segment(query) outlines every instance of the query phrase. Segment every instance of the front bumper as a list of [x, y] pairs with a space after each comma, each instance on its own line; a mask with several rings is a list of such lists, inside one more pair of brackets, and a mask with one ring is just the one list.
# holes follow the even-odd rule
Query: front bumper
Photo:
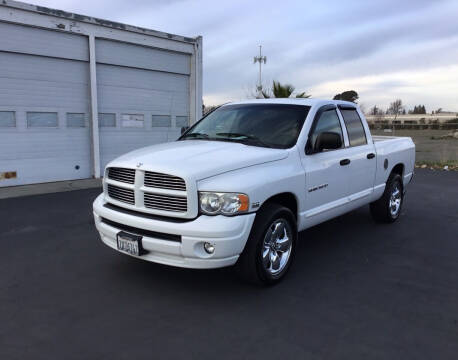
[[[255, 213], [230, 217], [222, 216], [208, 216], [202, 215], [192, 221], [184, 222], [172, 222], [148, 218], [114, 210], [104, 206], [105, 202], [101, 193], [93, 203], [93, 209], [95, 224], [103, 242], [117, 251], [116, 235], [121, 230], [102, 221], [104, 219], [135, 228], [166, 234], [181, 235], [181, 241], [170, 241], [143, 235], [142, 244], [147, 253], [137, 257], [144, 260], [180, 267], [205, 269], [203, 268], [215, 268], [229, 266], [235, 264], [247, 241], [255, 217]], [[215, 252], [211, 254], [206, 253], [203, 247], [204, 242], [209, 242], [215, 245]]]

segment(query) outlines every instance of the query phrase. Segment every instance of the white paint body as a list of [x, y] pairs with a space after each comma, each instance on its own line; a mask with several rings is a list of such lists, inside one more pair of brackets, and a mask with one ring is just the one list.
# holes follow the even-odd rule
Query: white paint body
[[[285, 103], [311, 106], [310, 110], [295, 146], [288, 149], [272, 149], [235, 143], [199, 140], [188, 140], [152, 146], [131, 152], [109, 163], [107, 167], [135, 168], [141, 164], [137, 172], [136, 185], [126, 185], [104, 177], [104, 193], [97, 198], [93, 206], [96, 225], [105, 244], [116, 249], [116, 234], [119, 230], [102, 222], [103, 218], [125, 225], [162, 233], [182, 235], [181, 243], [142, 237], [150, 253], [139, 258], [170, 265], [195, 268], [210, 268], [234, 265], [243, 249], [250, 233], [258, 208], [252, 205], [257, 203], [261, 206], [273, 196], [284, 193], [293, 194], [297, 204], [297, 224], [300, 231], [374, 201], [382, 196], [388, 177], [395, 165], [402, 164], [404, 189], [410, 181], [414, 172], [415, 147], [411, 139], [406, 137], [372, 137], [363, 114], [358, 110], [366, 133], [367, 145], [349, 147], [348, 134], [344, 131], [345, 146], [341, 149], [308, 155], [304, 151], [311, 125], [318, 108], [328, 104], [349, 104], [341, 101], [276, 99], [272, 100], [250, 100], [254, 102]], [[142, 175], [146, 170], [182, 177], [186, 182], [188, 202], [188, 212], [175, 216], [180, 222], [148, 218], [148, 216], [170, 216], [170, 212], [146, 209], [139, 200], [134, 206], [111, 199], [107, 194], [106, 187], [108, 183], [138, 190], [142, 189]], [[248, 194], [250, 203], [250, 213], [231, 217], [198, 215], [198, 191], [236, 192]], [[215, 245], [215, 252], [211, 255], [204, 252], [201, 245], [206, 241]], [[107, 202], [133, 212], [127, 212], [106, 208]], [[341, 159], [350, 159], [351, 163], [346, 166], [340, 166]], [[339, 111], [342, 129], [346, 129], [344, 122]], [[323, 184], [327, 185], [315, 191], [308, 191]], [[366, 158], [369, 153], [377, 154], [373, 159]], [[387, 158], [388, 168], [383, 166]]]

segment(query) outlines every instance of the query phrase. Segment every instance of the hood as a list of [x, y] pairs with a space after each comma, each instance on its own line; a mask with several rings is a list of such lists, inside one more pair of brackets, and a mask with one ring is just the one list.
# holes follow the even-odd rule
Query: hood
[[150, 146], [133, 151], [122, 156], [112, 161], [108, 166], [113, 166], [135, 168], [140, 164], [139, 169], [158, 172], [198, 180], [213, 176], [230, 171], [267, 162], [275, 161], [283, 159], [288, 156], [288, 151], [284, 149], [274, 149], [244, 145], [239, 143], [231, 142], [196, 140], [184, 140]]

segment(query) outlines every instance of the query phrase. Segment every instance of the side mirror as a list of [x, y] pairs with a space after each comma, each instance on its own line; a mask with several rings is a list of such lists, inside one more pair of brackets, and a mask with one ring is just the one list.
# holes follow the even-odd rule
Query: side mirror
[[342, 147], [342, 142], [341, 137], [339, 134], [332, 132], [322, 132], [317, 136], [313, 149], [315, 153], [317, 152], [321, 152], [325, 150], [337, 149]]
[[189, 128], [189, 126], [183, 126], [185, 127], [181, 127], [181, 135], [183, 135]]

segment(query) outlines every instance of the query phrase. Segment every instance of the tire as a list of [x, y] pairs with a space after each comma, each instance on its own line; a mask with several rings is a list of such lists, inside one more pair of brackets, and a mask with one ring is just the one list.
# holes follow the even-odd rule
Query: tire
[[240, 278], [245, 281], [256, 284], [268, 285], [272, 285], [282, 280], [288, 271], [294, 258], [296, 249], [297, 231], [297, 227], [295, 217], [291, 211], [287, 208], [278, 204], [272, 203], [267, 203], [258, 211], [248, 240], [245, 246], [244, 250], [240, 256], [236, 265], [236, 270]]
[[402, 179], [400, 175], [393, 172], [388, 179], [384, 192], [381, 198], [370, 204], [370, 208], [371, 214], [375, 221], [385, 223], [393, 223], [398, 219], [401, 213], [404, 197]]

